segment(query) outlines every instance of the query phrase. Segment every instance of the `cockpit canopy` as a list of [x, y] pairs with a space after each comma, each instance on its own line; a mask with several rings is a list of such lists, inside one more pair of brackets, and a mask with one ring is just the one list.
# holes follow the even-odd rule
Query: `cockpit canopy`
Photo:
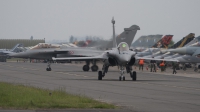
[[36, 45], [31, 48], [32, 49], [38, 49], [51, 48], [60, 48], [61, 45], [54, 44], [44, 43], [40, 43]]
[[121, 51], [128, 51], [129, 49], [129, 45], [127, 43], [123, 42], [121, 42], [120, 44], [119, 42], [118, 49]]

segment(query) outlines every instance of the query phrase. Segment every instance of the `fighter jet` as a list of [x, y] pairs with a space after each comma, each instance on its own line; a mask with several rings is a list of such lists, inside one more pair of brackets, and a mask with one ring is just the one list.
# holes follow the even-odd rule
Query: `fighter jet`
[[[25, 51], [26, 52], [15, 53], [9, 54], [9, 56], [14, 57], [20, 58], [37, 59], [42, 59], [47, 60], [48, 65], [47, 66], [46, 70], [49, 71], [51, 71], [51, 67], [50, 67], [52, 59], [52, 57], [67, 57], [74, 56], [78, 57], [91, 56], [98, 55], [100, 51], [101, 54], [103, 52], [99, 50], [97, 51], [96, 49], [92, 48], [78, 48], [68, 47], [56, 44], [42, 43], [40, 43], [34, 46], [30, 49]], [[97, 67], [95, 63], [91, 68], [92, 68], [92, 71], [97, 71], [98, 69], [98, 65]], [[84, 64], [83, 70], [88, 69], [89, 71], [89, 66], [85, 65]], [[92, 51], [94, 52], [91, 52]]]
[[113, 46], [112, 50], [107, 50], [105, 51], [101, 54], [96, 56], [84, 57], [73, 57], [57, 58], [55, 57], [51, 58], [55, 61], [64, 60], [94, 60], [101, 60], [103, 63], [102, 71], [99, 71], [98, 74], [98, 80], [102, 80], [102, 79], [108, 71], [109, 66], [118, 66], [120, 70], [120, 74], [119, 78], [120, 82], [121, 80], [125, 80], [125, 76], [124, 75], [125, 71], [124, 69], [125, 67], [128, 74], [129, 72], [131, 77], [135, 82], [136, 78], [136, 73], [134, 70], [132, 73], [132, 67], [135, 62], [135, 55], [136, 53], [130, 50], [129, 45], [125, 42], [121, 42], [117, 47], [115, 36], [114, 27], [115, 21], [113, 17], [112, 21], [113, 25]]
[[186, 70], [185, 63], [192, 63], [197, 64], [195, 63], [200, 63], [200, 58], [199, 60], [198, 56], [200, 53], [200, 42], [197, 42], [193, 44], [185, 47], [174, 49], [167, 50], [171, 53], [174, 53], [174, 55], [164, 58], [166, 59], [173, 58], [173, 59], [178, 61], [179, 62], [185, 67], [183, 67], [184, 69], [182, 70]]
[[191, 45], [189, 45], [185, 47], [173, 49], [170, 49], [163, 51], [167, 53], [164, 54], [159, 56], [154, 57], [155, 61], [157, 59], [161, 59], [165, 61], [174, 61], [178, 62], [183, 65], [183, 70], [186, 70], [186, 63], [194, 63], [192, 64], [200, 63], [200, 58], [196, 57], [200, 54], [200, 42], [197, 42]]
[[[157, 52], [146, 52], [149, 50], [147, 50], [144, 52], [138, 53], [137, 56], [142, 56], [147, 58], [154, 57], [156, 59], [161, 59], [166, 58], [168, 59], [173, 57], [171, 56], [175, 57], [179, 56], [176, 54], [175, 56], [174, 53], [170, 52], [167, 51], [169, 50], [165, 49], [168, 48], [168, 44], [169, 44], [171, 40], [173, 35], [168, 35], [164, 36], [161, 40], [162, 41], [159, 41], [152, 47], [158, 49], [157, 51], [155, 49], [150, 51], [155, 51]], [[185, 45], [187, 45], [191, 44], [191, 41], [199, 40], [200, 39], [196, 39], [194, 36], [194, 33], [190, 33], [184, 37], [182, 38], [184, 39], [182, 39], [169, 48], [170, 49], [174, 49], [178, 47], [180, 48], [181, 47]], [[157, 48], [160, 46], [161, 46], [165, 48], [163, 51], [163, 49], [161, 49]]]
[[[132, 25], [132, 26], [128, 28], [124, 28], [124, 30], [121, 34], [116, 37], [116, 43], [117, 45], [122, 42], [125, 42], [130, 46], [137, 32], [137, 30], [140, 30], [140, 27], [136, 25]], [[98, 66], [96, 66], [96, 60], [91, 60], [89, 61], [87, 60], [85, 65], [83, 67], [83, 71], [88, 71], [89, 69], [89, 65], [91, 61], [93, 64], [93, 66], [91, 68], [92, 71], [96, 71], [98, 70]], [[101, 43], [101, 44], [100, 46], [96, 46], [96, 47], [101, 48], [112, 48], [113, 46], [112, 47], [113, 40], [111, 40], [111, 41], [106, 44], [107, 43]], [[115, 36], [115, 32], [113, 27], [114, 36]], [[91, 53], [86, 53], [89, 54]]]
[[141, 57], [145, 57], [149, 58], [150, 57], [154, 57], [161, 54], [160, 53], [159, 51], [163, 48], [168, 48], [168, 46], [173, 36], [174, 35], [165, 35], [165, 36], [155, 43], [151, 48], [147, 48], [147, 49], [141, 52], [137, 52], [137, 55], [135, 56]]
[[120, 75], [119, 80], [125, 80], [125, 76], [123, 74], [125, 73], [124, 68], [126, 68], [127, 72], [131, 74], [132, 80], [136, 80], [136, 72], [131, 72], [131, 67], [135, 62], [135, 55], [136, 53], [130, 50], [128, 44], [124, 42], [121, 42], [118, 46], [117, 48], [113, 48], [112, 50], [107, 50], [105, 51], [101, 54], [96, 56], [84, 57], [75, 57], [57, 58], [53, 57], [52, 59], [55, 61], [64, 60], [100, 60], [104, 63], [101, 71], [98, 72], [98, 80], [102, 80], [102, 79], [108, 71], [109, 66], [118, 66], [120, 68], [121, 76]]
[[199, 54], [200, 50], [199, 48], [200, 46], [200, 42], [197, 42], [189, 46], [180, 48], [173, 49], [169, 49], [168, 51], [173, 53], [186, 54], [195, 56], [195, 55]]
[[6, 62], [6, 59], [9, 58], [10, 58], [9, 55], [10, 54], [18, 52], [21, 52], [25, 50], [25, 49], [20, 48], [24, 46], [23, 45], [19, 43], [20, 44], [16, 44], [12, 49], [0, 49], [0, 62]]
[[175, 58], [185, 55], [191, 55], [195, 56], [199, 54], [200, 50], [199, 51], [200, 43], [198, 42], [195, 43], [191, 45], [187, 45], [189, 46], [173, 49], [167, 49], [169, 50], [160, 51], [160, 55], [161, 54], [163, 55], [157, 56], [154, 58], [159, 58], [166, 59]]

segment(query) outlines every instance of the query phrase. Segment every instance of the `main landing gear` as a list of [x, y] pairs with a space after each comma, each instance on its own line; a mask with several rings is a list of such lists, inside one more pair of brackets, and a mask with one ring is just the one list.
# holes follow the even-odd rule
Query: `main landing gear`
[[93, 65], [92, 67], [91, 65], [91, 70], [94, 71], [98, 71], [98, 66], [97, 65]]
[[[83, 71], [89, 71], [90, 67], [89, 68], [90, 62], [88, 61], [86, 61], [86, 65], [83, 66]], [[98, 66], [96, 65], [96, 61], [93, 61], [93, 65], [91, 66], [91, 70], [94, 71], [98, 71]]]
[[135, 80], [136, 82], [137, 76], [135, 71], [134, 71], [132, 72], [130, 72], [130, 76], [134, 82]]
[[[99, 71], [98, 74], [98, 80], [102, 80], [102, 79], [105, 75], [105, 73], [107, 73], [109, 66], [103, 65], [102, 71]], [[120, 72], [119, 81], [123, 80], [124, 82], [125, 80], [125, 76], [124, 75], [125, 71], [123, 66], [120, 66]], [[135, 71], [132, 72], [130, 71], [129, 70], [131, 70], [130, 66], [129, 68], [128, 73], [130, 73], [130, 76], [134, 82], [135, 80], [136, 82], [137, 76]]]
[[84, 65], [83, 67], [83, 71], [89, 71], [89, 65]]
[[[84, 70], [82, 71], [89, 71], [90, 68], [89, 65], [84, 65], [82, 69]], [[97, 65], [93, 65], [92, 67], [91, 65], [91, 70], [94, 71], [98, 71], [98, 66]]]
[[[137, 76], [135, 71], [131, 72], [132, 68], [130, 67], [126, 67], [127, 71], [127, 73], [130, 73], [130, 76], [134, 82], [135, 80], [136, 82]], [[124, 82], [125, 80], [125, 76], [124, 75], [125, 71], [123, 66], [120, 67], [121, 76], [119, 76], [119, 81], [123, 80]], [[128, 69], [127, 70], [127, 68], [128, 68]]]
[[136, 72], [134, 70], [132, 73], [132, 66], [128, 66], [127, 64], [126, 69], [127, 73], [130, 73], [130, 77], [131, 77], [133, 81], [136, 81]]
[[51, 69], [50, 65], [51, 65], [50, 61], [46, 62], [48, 63], [46, 70], [47, 71], [51, 71]]
[[98, 74], [98, 80], [102, 80], [102, 77], [106, 76], [105, 75], [105, 73], [107, 73], [109, 66], [108, 66], [104, 64], [102, 68], [102, 71], [99, 71]]

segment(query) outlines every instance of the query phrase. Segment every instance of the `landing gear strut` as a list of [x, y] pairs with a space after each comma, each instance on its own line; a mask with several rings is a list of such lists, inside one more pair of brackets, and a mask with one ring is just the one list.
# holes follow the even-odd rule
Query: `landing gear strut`
[[128, 66], [127, 64], [126, 69], [127, 73], [131, 73], [132, 69], [132, 66]]
[[[107, 73], [109, 66], [108, 66], [104, 64], [102, 68], [102, 71], [99, 71], [98, 74], [98, 80], [102, 80], [102, 79], [105, 75], [105, 73]], [[130, 75], [133, 81], [136, 81], [137, 77], [135, 76], [137, 76], [135, 71], [131, 72], [132, 68], [133, 67], [129, 66], [127, 72], [131, 74]], [[125, 76], [124, 75], [125, 71], [124, 66], [120, 66], [120, 72], [119, 81], [123, 80], [124, 82], [125, 80]], [[127, 70], [127, 67], [126, 68]]]
[[108, 66], [104, 64], [102, 68], [102, 71], [99, 71], [98, 74], [98, 80], [102, 80], [102, 79], [105, 75], [105, 73], [107, 73], [109, 66]]
[[104, 78], [105, 74], [105, 73], [109, 72], [108, 71], [109, 66], [108, 66], [104, 64], [102, 68], [102, 72], [103, 70], [102, 75]]
[[137, 77], [136, 72], [134, 71], [129, 73], [131, 74], [130, 75], [133, 81], [136, 81]]
[[120, 73], [121, 75], [119, 77], [119, 81], [124, 80], [125, 82], [125, 76], [123, 74], [125, 73], [124, 68], [123, 66], [120, 66]]
[[46, 70], [47, 71], [51, 71], [51, 66], [50, 68], [51, 62], [50, 61], [46, 62], [48, 63]]

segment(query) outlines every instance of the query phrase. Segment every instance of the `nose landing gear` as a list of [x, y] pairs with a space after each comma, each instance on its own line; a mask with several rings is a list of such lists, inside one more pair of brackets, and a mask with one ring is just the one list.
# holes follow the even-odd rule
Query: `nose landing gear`
[[50, 67], [51, 64], [48, 60], [47, 64], [48, 63], [46, 70], [47, 71], [51, 71], [51, 65]]

